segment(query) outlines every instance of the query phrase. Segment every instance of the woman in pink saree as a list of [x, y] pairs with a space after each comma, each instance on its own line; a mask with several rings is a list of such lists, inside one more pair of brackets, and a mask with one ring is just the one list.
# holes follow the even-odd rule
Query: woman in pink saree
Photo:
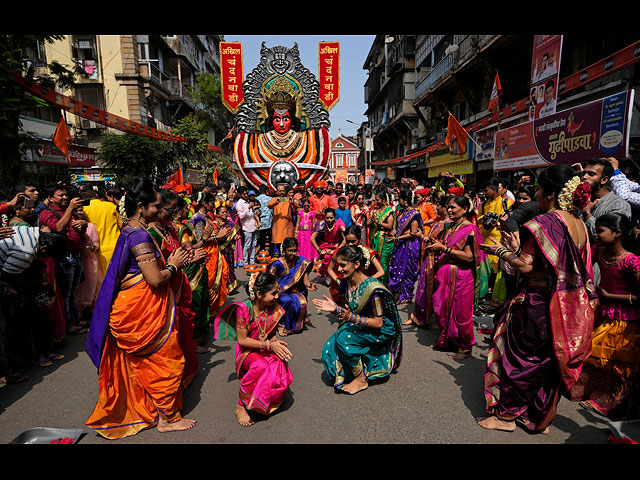
[[235, 359], [236, 372], [240, 382], [239, 400], [236, 409], [236, 416], [241, 426], [249, 426], [256, 423], [251, 416], [252, 412], [264, 415], [269, 415], [279, 408], [292, 381], [292, 375], [288, 365], [291, 355], [286, 343], [276, 337], [276, 329], [285, 313], [284, 309], [276, 302], [280, 288], [278, 281], [273, 275], [267, 272], [262, 272], [251, 277], [246, 287], [248, 300], [231, 304], [221, 310], [214, 321], [214, 335], [216, 340], [237, 340]]
[[575, 207], [581, 208], [589, 201], [590, 191], [588, 185], [582, 184], [569, 165], [556, 165], [546, 169], [539, 174], [536, 198], [541, 214], [523, 225], [520, 242], [510, 235], [504, 235], [510, 248], [497, 244], [480, 245], [482, 249], [508, 262], [518, 272], [517, 289], [494, 319], [493, 345], [488, 354], [484, 377], [486, 409], [490, 416], [478, 420], [478, 424], [487, 429], [513, 431], [517, 428], [517, 423], [533, 433], [546, 433], [555, 416], [558, 402], [562, 394], [571, 391], [580, 375], [583, 363], [589, 357], [594, 323], [594, 312], [592, 304], [598, 298], [594, 287], [589, 242], [585, 224], [573, 213]]
[[324, 219], [317, 222], [310, 238], [311, 244], [316, 250], [322, 263], [317, 272], [319, 277], [325, 277], [335, 252], [345, 244], [345, 240], [344, 233], [346, 229], [344, 222], [336, 218], [334, 209], [330, 208], [325, 210]]
[[479, 248], [482, 238], [479, 229], [467, 220], [466, 216], [471, 207], [469, 199], [463, 196], [451, 196], [446, 208], [450, 221], [445, 224], [439, 241], [432, 235], [427, 241], [426, 251], [437, 254], [435, 261], [434, 289], [432, 305], [440, 331], [439, 337], [433, 347], [444, 349], [449, 348], [452, 342], [457, 342], [458, 350], [451, 358], [462, 360], [470, 356], [475, 342], [473, 315], [476, 286], [479, 282], [478, 274], [480, 265], [485, 261], [486, 255]]

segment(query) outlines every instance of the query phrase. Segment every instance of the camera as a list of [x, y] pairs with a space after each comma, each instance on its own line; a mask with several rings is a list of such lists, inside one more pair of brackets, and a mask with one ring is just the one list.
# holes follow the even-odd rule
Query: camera
[[491, 230], [497, 226], [499, 218], [497, 213], [495, 212], [489, 212], [484, 215], [483, 226], [483, 228], [487, 230]]
[[22, 207], [25, 208], [34, 208], [36, 205], [36, 201], [32, 199], [27, 197], [23, 197], [22, 200]]

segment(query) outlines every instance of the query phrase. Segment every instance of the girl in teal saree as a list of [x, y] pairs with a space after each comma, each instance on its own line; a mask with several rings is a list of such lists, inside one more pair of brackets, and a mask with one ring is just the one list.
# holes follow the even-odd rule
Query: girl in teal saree
[[347, 300], [348, 308], [339, 307], [328, 297], [324, 295], [324, 300], [314, 299], [313, 303], [321, 311], [336, 314], [342, 322], [337, 330], [328, 340], [323, 347], [322, 355], [325, 371], [332, 381], [335, 388], [346, 393], [354, 394], [367, 388], [370, 381], [386, 378], [399, 367], [402, 356], [402, 337], [401, 322], [393, 294], [378, 280], [366, 276], [363, 272], [367, 267], [367, 258], [361, 247], [356, 246], [344, 246], [337, 253], [338, 270], [342, 275], [341, 288]]

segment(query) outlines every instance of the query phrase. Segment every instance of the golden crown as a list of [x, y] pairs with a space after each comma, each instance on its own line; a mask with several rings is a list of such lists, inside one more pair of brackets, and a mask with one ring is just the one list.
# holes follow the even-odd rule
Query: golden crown
[[297, 107], [296, 94], [294, 87], [285, 77], [280, 76], [273, 81], [269, 89], [265, 91], [265, 102], [268, 110], [277, 109], [290, 109], [295, 112]]

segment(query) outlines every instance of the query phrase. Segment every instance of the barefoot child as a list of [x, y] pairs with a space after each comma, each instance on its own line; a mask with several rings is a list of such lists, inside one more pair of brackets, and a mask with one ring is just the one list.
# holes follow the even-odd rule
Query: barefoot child
[[243, 426], [249, 426], [256, 423], [251, 416], [253, 412], [263, 415], [269, 415], [279, 407], [292, 381], [292, 376], [288, 363], [292, 356], [287, 344], [276, 337], [277, 327], [285, 312], [277, 302], [280, 288], [277, 279], [269, 273], [263, 272], [252, 276], [246, 288], [249, 299], [243, 302], [232, 303], [220, 311], [215, 320], [214, 327], [215, 340], [237, 340], [235, 359], [235, 366], [240, 385], [239, 399], [235, 411], [238, 422]]

